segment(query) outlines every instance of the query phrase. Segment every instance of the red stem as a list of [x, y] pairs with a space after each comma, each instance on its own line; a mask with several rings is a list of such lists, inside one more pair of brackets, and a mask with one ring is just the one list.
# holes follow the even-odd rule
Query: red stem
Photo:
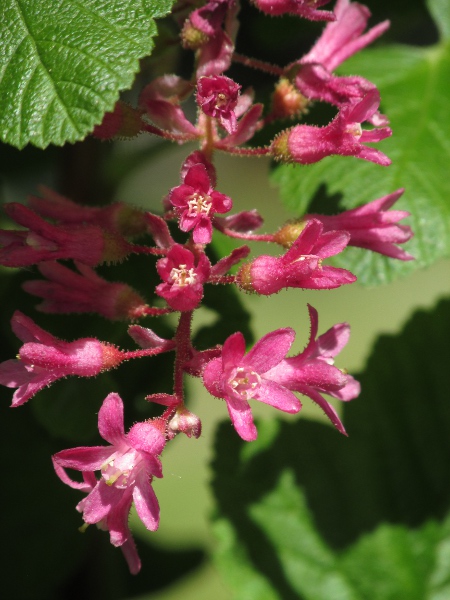
[[223, 228], [221, 232], [230, 237], [244, 240], [253, 241], [270, 242], [274, 242], [274, 234], [251, 234], [239, 233], [227, 228]]
[[197, 139], [197, 136], [190, 134], [174, 134], [159, 128], [150, 124], [145, 124], [142, 130], [147, 132], [158, 136], [171, 141], [181, 142], [182, 143], [191, 141]]
[[208, 279], [208, 283], [215, 284], [232, 284], [236, 282], [236, 280], [235, 276], [231, 275], [226, 275], [228, 276], [211, 276], [209, 280]]
[[228, 147], [224, 145], [220, 145], [220, 143], [216, 143], [215, 146], [218, 150], [229, 153], [229, 154], [245, 156], [262, 156], [267, 155], [271, 152], [269, 147], [261, 148], [248, 148]]
[[188, 361], [191, 356], [192, 351], [191, 336], [191, 326], [193, 311], [186, 311], [181, 313], [180, 318], [174, 340], [176, 347], [176, 355], [174, 369], [174, 395], [183, 400], [183, 375], [184, 371], [183, 366]]
[[132, 252], [136, 254], [148, 254], [160, 256], [163, 255], [163, 256], [167, 254], [168, 250], [167, 248], [161, 248], [132, 244], [131, 247], [131, 252]]
[[286, 70], [276, 65], [248, 57], [245, 56], [238, 53], [233, 53], [232, 57], [232, 61], [240, 63], [251, 68], [257, 69], [275, 76], [283, 76]]
[[167, 341], [165, 344], [156, 348], [151, 348], [133, 351], [122, 351], [122, 356], [124, 360], [129, 360], [131, 359], [157, 355], [166, 352], [170, 351], [176, 348], [175, 342], [171, 341]]

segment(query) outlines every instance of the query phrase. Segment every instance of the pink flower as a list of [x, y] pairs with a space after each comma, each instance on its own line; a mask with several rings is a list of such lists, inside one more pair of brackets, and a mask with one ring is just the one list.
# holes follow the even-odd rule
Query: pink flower
[[318, 219], [324, 226], [324, 232], [336, 229], [343, 229], [350, 233], [349, 245], [365, 248], [384, 255], [402, 260], [411, 260], [415, 258], [400, 248], [396, 244], [406, 243], [414, 234], [409, 226], [396, 224], [410, 214], [405, 211], [387, 211], [396, 202], [403, 193], [404, 189], [400, 189], [395, 192], [364, 205], [337, 215], [329, 216], [312, 214], [304, 216], [304, 220], [311, 219]]
[[97, 313], [108, 319], [132, 319], [141, 316], [146, 305], [144, 301], [138, 293], [126, 284], [109, 282], [97, 275], [93, 269], [81, 263], [75, 263], [78, 270], [78, 273], [56, 262], [42, 262], [38, 268], [41, 273], [47, 280], [26, 281], [22, 287], [29, 293], [44, 299], [42, 303], [37, 306], [38, 310], [49, 313]]
[[260, 228], [263, 223], [263, 219], [256, 209], [252, 209], [251, 211], [244, 211], [225, 217], [217, 217], [214, 224], [217, 229], [223, 233], [230, 231], [234, 233], [250, 233]]
[[211, 0], [205, 5], [193, 11], [184, 24], [181, 36], [183, 46], [196, 51], [197, 73], [197, 78], [204, 76], [219, 75], [230, 67], [232, 54], [234, 47], [233, 41], [237, 32], [238, 24], [236, 17], [240, 4], [234, 0]]
[[363, 34], [371, 14], [368, 8], [361, 4], [347, 0], [338, 0], [334, 9], [336, 20], [327, 24], [323, 32], [311, 50], [301, 60], [301, 64], [320, 64], [330, 72], [354, 54], [373, 42], [389, 28], [389, 21], [384, 21]]
[[[124, 553], [130, 565], [132, 572], [137, 572], [140, 566], [128, 526], [129, 513], [133, 500], [138, 515], [148, 530], [155, 531], [159, 524], [159, 505], [151, 484], [153, 477], [162, 477], [162, 469], [159, 457], [165, 445], [166, 440], [159, 423], [150, 421], [137, 423], [125, 435], [124, 428], [123, 403], [118, 394], [111, 393], [105, 399], [99, 412], [98, 425], [100, 435], [110, 444], [109, 446], [81, 447], [64, 450], [53, 456], [53, 463], [57, 474], [63, 482], [75, 488], [90, 492], [77, 506], [77, 510], [83, 513], [83, 518], [86, 524], [97, 524], [109, 531], [111, 543], [115, 546], [125, 546]], [[82, 472], [84, 477], [84, 485], [73, 480], [66, 474], [66, 469], [74, 469]], [[93, 481], [93, 472], [100, 470], [101, 478]]]
[[289, 287], [308, 289], [331, 289], [356, 281], [356, 277], [347, 270], [322, 265], [322, 259], [338, 254], [346, 247], [351, 235], [344, 231], [331, 231], [323, 234], [324, 227], [318, 220], [312, 219], [308, 223], [288, 251], [281, 257], [262, 255], [242, 267], [237, 276], [238, 283], [244, 290], [256, 292], [260, 294], [269, 295]]
[[42, 217], [51, 219], [65, 225], [83, 225], [88, 223], [106, 229], [118, 232], [125, 236], [131, 236], [144, 233], [146, 229], [145, 217], [142, 210], [121, 202], [116, 202], [106, 206], [89, 206], [78, 204], [42, 184], [39, 188], [42, 197], [28, 196], [28, 206]]
[[[374, 84], [359, 76], [341, 77], [332, 75], [333, 70], [352, 55], [359, 51], [371, 43], [386, 31], [390, 25], [389, 21], [384, 21], [363, 34], [371, 13], [367, 7], [358, 3], [351, 3], [347, 0], [338, 0], [335, 9], [336, 21], [327, 24], [321, 36], [311, 50], [294, 66], [296, 70], [295, 83], [300, 92], [309, 99], [325, 101], [340, 107], [347, 103], [355, 103], [362, 99], [367, 92], [376, 88]], [[370, 118], [371, 123], [377, 126], [387, 124], [387, 119], [377, 111]]]
[[329, 2], [329, 0], [252, 0], [253, 4], [262, 11], [272, 16], [276, 16], [289, 13], [315, 21], [324, 20], [333, 21], [335, 17], [333, 12], [321, 10], [318, 10], [319, 7]]
[[387, 127], [365, 130], [361, 129], [361, 123], [370, 119], [375, 113], [379, 105], [380, 99], [378, 91], [374, 89], [367, 93], [358, 103], [344, 106], [333, 120], [326, 126], [320, 127], [305, 125], [299, 125], [280, 134], [273, 140], [271, 150], [274, 157], [285, 162], [296, 162], [302, 164], [311, 164], [331, 155], [353, 156], [385, 166], [391, 163], [390, 159], [380, 151], [363, 144], [377, 142], [392, 135], [391, 129]]
[[146, 111], [150, 119], [159, 127], [176, 136], [183, 136], [183, 139], [195, 139], [200, 135], [196, 128], [186, 117], [179, 103], [184, 100], [192, 93], [193, 87], [191, 83], [175, 75], [166, 75], [156, 79], [146, 86], [142, 91], [139, 98], [139, 104], [142, 109]]
[[236, 131], [237, 125], [236, 115], [234, 111], [238, 101], [239, 91], [241, 87], [228, 77], [216, 75], [208, 77], [199, 77], [197, 84], [197, 102], [204, 114], [211, 117], [216, 118], [229, 135]]
[[337, 324], [316, 339], [318, 328], [318, 315], [316, 310], [308, 304], [311, 325], [310, 338], [306, 347], [300, 354], [283, 360], [266, 373], [266, 377], [275, 379], [281, 385], [290, 390], [298, 392], [309, 397], [320, 406], [326, 415], [340, 432], [346, 435], [346, 431], [335, 410], [320, 394], [325, 393], [344, 401], [348, 401], [357, 397], [360, 392], [360, 384], [352, 377], [334, 366], [334, 358], [343, 348], [347, 344], [350, 334], [350, 326], [345, 323]]
[[212, 220], [215, 213], [226, 213], [232, 208], [232, 201], [229, 197], [213, 190], [210, 176], [204, 164], [194, 164], [186, 173], [183, 184], [171, 189], [169, 196], [169, 201], [175, 208], [180, 218], [179, 228], [185, 232], [193, 230], [193, 242], [203, 244], [210, 243], [212, 238]]
[[277, 377], [268, 377], [267, 373], [281, 362], [292, 345], [295, 335], [291, 328], [277, 330], [268, 334], [256, 343], [252, 350], [245, 354], [245, 341], [243, 335], [239, 332], [232, 335], [225, 341], [221, 357], [211, 360], [204, 369], [203, 378], [204, 385], [211, 394], [219, 398], [225, 399], [232, 423], [240, 437], [247, 441], [254, 441], [258, 435], [253, 420], [251, 409], [248, 401], [254, 399], [265, 403], [285, 412], [292, 413], [298, 412], [302, 406], [294, 394], [278, 383]]
[[[79, 490], [88, 494], [95, 489], [98, 482], [93, 471], [84, 471], [82, 474], [83, 482], [77, 482], [69, 478], [62, 467], [55, 462], [53, 462], [55, 470], [62, 481], [71, 487]], [[141, 570], [141, 563], [133, 537], [128, 527], [127, 528], [128, 539], [120, 546], [120, 548], [127, 563], [131, 574], [135, 575]], [[107, 518], [105, 518], [96, 523], [97, 528], [104, 531], [108, 531], [108, 525]], [[84, 499], [77, 506], [78, 512], [83, 512], [83, 505]], [[86, 523], [81, 530], [87, 527]]]
[[211, 267], [208, 259], [202, 251], [197, 258], [197, 259], [191, 251], [176, 243], [170, 250], [165, 258], [160, 259], [157, 263], [157, 269], [160, 276], [164, 282], [156, 287], [156, 293], [165, 299], [174, 310], [187, 311], [194, 310], [200, 302], [203, 296], [203, 285], [209, 278]]
[[9, 267], [19, 267], [32, 265], [44, 261], [63, 259], [73, 259], [90, 266], [95, 266], [103, 262], [120, 260], [126, 257], [131, 251], [131, 245], [118, 235], [105, 231], [94, 225], [55, 226], [48, 223], [34, 212], [21, 204], [11, 203], [4, 206], [5, 212], [17, 223], [29, 229], [29, 231], [15, 231], [0, 230], [0, 264]]
[[122, 360], [122, 352], [112, 345], [101, 342], [93, 338], [82, 338], [69, 343], [56, 338], [36, 325], [32, 320], [16, 310], [11, 321], [12, 329], [19, 339], [25, 342], [19, 351], [18, 360], [8, 360], [0, 364], [0, 384], [12, 388], [18, 388], [13, 395], [12, 407], [21, 406], [38, 392], [58, 379], [71, 375], [90, 377], [97, 375], [101, 372], [116, 367]]

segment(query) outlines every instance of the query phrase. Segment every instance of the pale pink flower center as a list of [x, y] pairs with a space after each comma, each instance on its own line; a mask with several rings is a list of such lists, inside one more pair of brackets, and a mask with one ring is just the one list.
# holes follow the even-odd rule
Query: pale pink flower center
[[254, 371], [244, 367], [238, 367], [232, 371], [232, 378], [229, 379], [228, 384], [236, 396], [242, 399], [247, 400], [254, 397], [255, 394], [261, 383], [261, 377]]
[[361, 125], [360, 123], [348, 123], [346, 127], [345, 132], [350, 134], [354, 136], [357, 140], [360, 138], [362, 134], [362, 130]]
[[208, 195], [203, 195], [197, 192], [193, 193], [188, 201], [188, 216], [191, 217], [197, 216], [200, 214], [210, 215], [209, 214], [212, 207], [212, 198]]
[[187, 269], [185, 264], [181, 264], [178, 268], [172, 268], [170, 275], [170, 281], [174, 284], [182, 287], [195, 284], [197, 279], [197, 275], [193, 268]]
[[54, 251], [58, 250], [58, 245], [54, 243], [34, 232], [29, 232], [26, 238], [26, 244], [29, 246], [38, 250], [43, 250]]
[[116, 488], [123, 489], [130, 485], [129, 476], [140, 461], [140, 457], [137, 451], [131, 448], [128, 451], [114, 455], [107, 462], [101, 469], [102, 475], [105, 480], [106, 484], [110, 486], [114, 485]]
[[218, 93], [216, 98], [216, 102], [215, 105], [217, 109], [223, 108], [227, 104], [228, 100], [228, 97], [223, 93]]

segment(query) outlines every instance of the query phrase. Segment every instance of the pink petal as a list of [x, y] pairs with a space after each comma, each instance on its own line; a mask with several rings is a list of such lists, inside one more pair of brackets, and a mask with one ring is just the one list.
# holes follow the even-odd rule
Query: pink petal
[[141, 563], [136, 547], [135, 543], [131, 535], [121, 546], [121, 549], [129, 568], [131, 574], [138, 574], [141, 569]]
[[264, 373], [279, 363], [286, 355], [293, 343], [295, 336], [294, 330], [290, 328], [276, 330], [267, 334], [259, 340], [243, 359], [241, 364], [250, 367], [258, 373]]
[[246, 401], [241, 400], [237, 400], [233, 398], [227, 398], [226, 401], [229, 414], [234, 427], [240, 437], [246, 441], [254, 441], [257, 437], [257, 431], [253, 421], [253, 418], [250, 406]]
[[115, 546], [122, 546], [127, 540], [131, 538], [131, 533], [128, 524], [129, 514], [132, 502], [132, 496], [131, 489], [129, 488], [123, 490], [117, 490], [117, 492], [122, 492], [120, 496], [118, 493], [115, 501], [111, 503], [111, 507], [108, 513], [107, 520], [107, 527], [109, 531], [111, 543]]
[[317, 404], [318, 404], [325, 414], [330, 420], [340, 433], [347, 435], [346, 431], [336, 411], [333, 406], [322, 397], [318, 392], [307, 386], [304, 386], [302, 390], [297, 390], [299, 391], [313, 400]]
[[143, 470], [137, 480], [133, 492], [133, 498], [138, 515], [148, 530], [155, 531], [159, 525], [160, 511], [158, 501], [151, 485], [147, 474]]
[[328, 358], [334, 358], [345, 346], [348, 342], [350, 337], [350, 326], [346, 323], [342, 323], [335, 325], [326, 332], [317, 338], [315, 351], [312, 356]]
[[125, 443], [124, 420], [124, 414], [123, 403], [120, 397], [117, 393], [110, 393], [105, 399], [99, 411], [98, 423], [99, 433], [103, 438], [114, 446], [121, 447]]
[[124, 491], [113, 486], [108, 486], [102, 478], [88, 496], [82, 501], [83, 517], [86, 523], [92, 524], [97, 523], [106, 517], [114, 504], [118, 504], [123, 495]]
[[245, 353], [246, 345], [244, 335], [240, 332], [236, 332], [227, 338], [223, 346], [222, 355], [223, 367], [224, 371], [239, 365]]
[[224, 373], [222, 363], [222, 358], [215, 358], [207, 363], [203, 373], [203, 382], [209, 393], [218, 398], [224, 398], [223, 383]]
[[64, 450], [54, 455], [53, 458], [54, 463], [64, 468], [68, 468], [80, 471], [93, 471], [100, 470], [101, 468], [115, 452], [114, 448], [110, 446], [107, 447], [101, 446], [95, 447], [81, 447]]
[[258, 392], [257, 400], [263, 402], [276, 408], [281, 411], [293, 414], [297, 413], [301, 408], [301, 404], [298, 398], [293, 393], [276, 382], [263, 378], [260, 386]]

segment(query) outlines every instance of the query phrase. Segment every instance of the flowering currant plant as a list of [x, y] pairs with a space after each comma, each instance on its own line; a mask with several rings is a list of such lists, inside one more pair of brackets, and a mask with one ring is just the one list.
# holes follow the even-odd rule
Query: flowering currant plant
[[[388, 20], [369, 26], [370, 9], [352, 0], [251, 0], [251, 10], [259, 10], [259, 18], [283, 17], [313, 22], [319, 37], [305, 53], [281, 66], [240, 53], [240, 0], [178, 0], [167, 20], [191, 72], [158, 74], [147, 79], [144, 68], [134, 102], [117, 101], [113, 110], [97, 118], [92, 134], [96, 141], [140, 136], [188, 147], [177, 178], [168, 188], [157, 213], [122, 202], [93, 206], [77, 202], [43, 185], [26, 203], [8, 202], [3, 208], [13, 226], [0, 229], [0, 266], [26, 272], [23, 290], [39, 300], [36, 311], [64, 319], [64, 315], [95, 315], [128, 333], [128, 350], [115, 337], [100, 339], [93, 335], [60, 340], [49, 325], [41, 328], [39, 315], [28, 316], [18, 309], [10, 316], [12, 332], [21, 343], [15, 354], [0, 364], [0, 384], [12, 390], [11, 406], [17, 408], [42, 395], [45, 411], [45, 388], [66, 377], [117, 379], [133, 360], [149, 366], [170, 364], [171, 384], [136, 397], [124, 385], [93, 401], [92, 415], [98, 412], [98, 434], [103, 443], [55, 450], [51, 458], [58, 483], [70, 487], [82, 532], [92, 525], [108, 533], [111, 544], [120, 549], [132, 575], [141, 571], [141, 561], [129, 521], [132, 509], [148, 531], [158, 530], [161, 509], [152, 484], [163, 476], [165, 447], [184, 434], [193, 446], [202, 433], [202, 420], [210, 401], [221, 405], [236, 438], [256, 445], [260, 428], [253, 412], [260, 402], [289, 415], [300, 413], [303, 405], [312, 402], [321, 409], [339, 443], [345, 444], [353, 429], [343, 424], [341, 403], [359, 403], [361, 383], [347, 372], [337, 356], [350, 340], [350, 324], [338, 322], [323, 332], [317, 309], [303, 301], [310, 319], [302, 323], [297, 315], [285, 315], [279, 327], [254, 342], [239, 327], [239, 315], [229, 321], [229, 335], [198, 343], [193, 325], [194, 314], [208, 304], [208, 294], [223, 289], [223, 304], [213, 308], [225, 312], [229, 289], [238, 295], [271, 296], [290, 288], [326, 291], [356, 283], [357, 275], [337, 261], [351, 246], [387, 257], [393, 264], [414, 260], [407, 243], [413, 236], [406, 211], [395, 208], [405, 190], [394, 185], [387, 195], [383, 186], [367, 203], [332, 215], [329, 210], [301, 214], [267, 232], [259, 206], [240, 211], [233, 210], [233, 198], [222, 191], [216, 160], [218, 151], [251, 160], [264, 156], [298, 170], [337, 155], [345, 178], [359, 160], [378, 165], [380, 181], [392, 160], [376, 144], [395, 134], [380, 106], [382, 98], [375, 84], [359, 75], [345, 76], [335, 72], [343, 63], [380, 38], [389, 28]], [[272, 95], [246, 85], [246, 79], [233, 76], [233, 66], [260, 72], [272, 84]], [[204, 387], [205, 408], [193, 414], [185, 388], [189, 376]], [[107, 271], [120, 264], [123, 279], [135, 272], [142, 267], [137, 280], [153, 282], [144, 293], [131, 277], [125, 281], [112, 281]], [[313, 120], [315, 105], [325, 106], [332, 116], [327, 125]], [[304, 350], [292, 349], [297, 334], [309, 337]], [[220, 256], [216, 239], [226, 240], [228, 251]], [[129, 414], [140, 415], [129, 428], [124, 424]]]

